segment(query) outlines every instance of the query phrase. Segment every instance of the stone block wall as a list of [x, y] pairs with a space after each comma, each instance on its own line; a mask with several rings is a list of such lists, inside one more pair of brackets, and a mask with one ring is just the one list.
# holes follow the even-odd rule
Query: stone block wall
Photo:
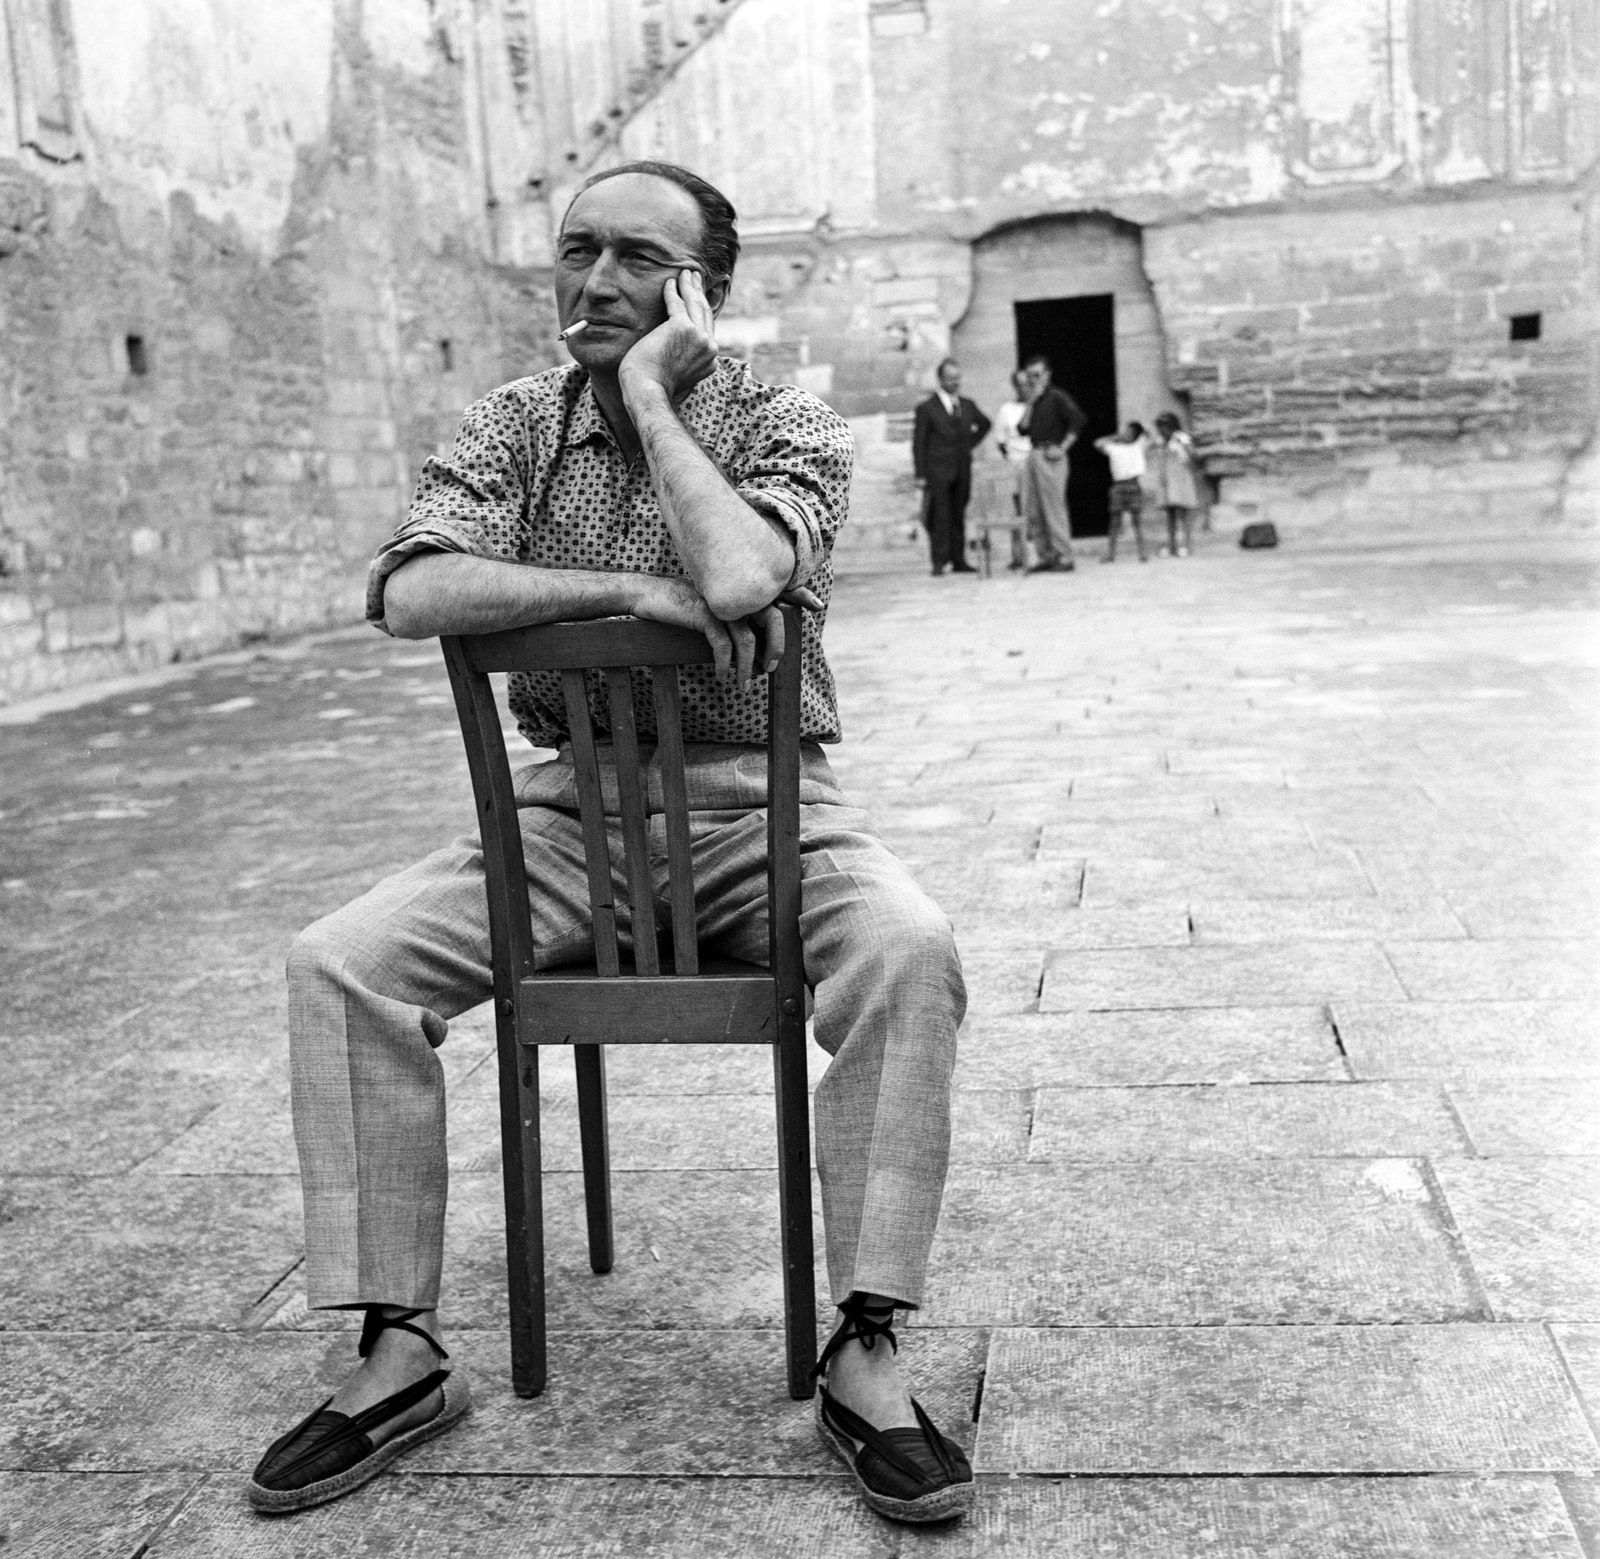
[[[1391, 520], [1433, 509], [1494, 524], [1554, 517], [1561, 504], [1565, 468], [1593, 436], [1600, 397], [1596, 303], [1584, 237], [1584, 200], [1579, 192], [1548, 190], [1339, 209], [1226, 215], [1153, 227], [1145, 235], [1146, 262], [1168, 330], [1172, 385], [1191, 397], [1194, 427], [1208, 467], [1240, 503], [1262, 502], [1267, 493], [1322, 497], [1307, 514]], [[1512, 317], [1538, 315], [1537, 339], [1513, 340]]]
[[[200, 184], [166, 195], [128, 174], [111, 125], [98, 140], [86, 115], [78, 160], [53, 164], [18, 146], [0, 160], [0, 547], [0, 702], [301, 629], [359, 620], [366, 560], [403, 514], [419, 463], [451, 438], [464, 405], [493, 386], [555, 360], [548, 276], [496, 258], [457, 44], [424, 24], [403, 67], [373, 50], [356, 6], [340, 4], [331, 29], [333, 86], [325, 124], [302, 141], [276, 210], [261, 220]], [[415, 20], [425, 24], [432, 8], [417, 0]]]

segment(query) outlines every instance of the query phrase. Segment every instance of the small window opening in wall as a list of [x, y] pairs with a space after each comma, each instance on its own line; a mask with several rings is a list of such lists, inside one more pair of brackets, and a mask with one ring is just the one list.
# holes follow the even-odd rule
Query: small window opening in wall
[[124, 339], [129, 373], [134, 376], [144, 377], [149, 374], [149, 356], [144, 338], [139, 335], [130, 334]]
[[449, 374], [454, 368], [454, 354], [452, 341], [448, 339], [440, 339], [438, 346], [441, 371]]
[[1541, 313], [1528, 313], [1509, 317], [1509, 339], [1513, 341], [1528, 341], [1537, 340], [1541, 338], [1542, 318]]

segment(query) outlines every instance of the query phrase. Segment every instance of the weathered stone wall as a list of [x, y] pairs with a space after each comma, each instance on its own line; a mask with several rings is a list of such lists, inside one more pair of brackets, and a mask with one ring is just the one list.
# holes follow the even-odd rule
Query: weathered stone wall
[[[1513, 0], [1113, 0], [1094, 6], [1023, 0], [818, 0], [805, 7], [746, 0], [722, 32], [618, 130], [611, 155], [671, 155], [725, 181], [757, 241], [725, 318], [725, 338], [770, 374], [810, 385], [858, 423], [869, 505], [895, 533], [910, 512], [897, 427], [955, 341], [982, 396], [995, 399], [1013, 358], [1001, 316], [1012, 300], [1116, 290], [1119, 305], [1149, 294], [1070, 261], [989, 276], [984, 256], [1044, 244], [1066, 216], [1111, 221], [1139, 234], [1158, 313], [1145, 336], [1166, 339], [1166, 386], [1131, 375], [1127, 416], [1168, 394], [1188, 397], [1212, 473], [1258, 510], [1268, 493], [1367, 491], [1395, 466], [1414, 514], [1433, 485], [1455, 481], [1525, 498], [1440, 500], [1441, 507], [1533, 519], [1566, 505], [1600, 406], [1595, 241], [1580, 202], [1600, 141], [1599, 12]], [[1510, 315], [1540, 313], [1538, 341], [1510, 342]]]
[[302, 627], [357, 620], [366, 558], [403, 511], [417, 464], [452, 434], [462, 406], [491, 386], [553, 360], [547, 279], [517, 263], [490, 203], [469, 35], [453, 8], [408, 0], [372, 5], [299, 0], [287, 10], [175, 0], [120, 0], [115, 14], [85, 0], [61, 12], [74, 28], [59, 38], [76, 116], [65, 136], [39, 136], [20, 103], [0, 103], [0, 279], [0, 698], [14, 698]]
[[[1152, 228], [1146, 235], [1146, 260], [1170, 335], [1172, 382], [1188, 394], [1208, 467], [1241, 503], [1250, 495], [1319, 493], [1344, 516], [1389, 523], [1428, 508], [1502, 524], [1554, 518], [1561, 499], [1561, 471], [1593, 436], [1596, 404], [1595, 313], [1584, 243], [1583, 199], [1576, 191], [1527, 190], [1335, 211], [1226, 215]], [[1512, 340], [1512, 318], [1539, 315], [1538, 339]], [[1398, 465], [1414, 468], [1407, 477], [1385, 475]]]

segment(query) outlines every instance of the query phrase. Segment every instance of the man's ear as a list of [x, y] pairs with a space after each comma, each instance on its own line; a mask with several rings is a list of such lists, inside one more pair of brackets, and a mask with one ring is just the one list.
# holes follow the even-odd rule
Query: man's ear
[[707, 300], [711, 307], [714, 316], [718, 315], [726, 302], [732, 285], [728, 279], [723, 279], [705, 288]]

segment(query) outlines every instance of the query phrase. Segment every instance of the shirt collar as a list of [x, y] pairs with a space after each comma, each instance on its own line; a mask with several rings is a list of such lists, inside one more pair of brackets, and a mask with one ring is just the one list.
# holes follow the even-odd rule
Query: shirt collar
[[597, 436], [614, 445], [616, 441], [594, 394], [592, 379], [582, 369], [583, 381], [567, 423], [564, 442], [569, 446], [579, 445]]
[[[597, 437], [614, 448], [618, 448], [617, 441], [594, 393], [592, 380], [586, 371], [578, 368], [584, 378], [567, 421], [564, 442], [567, 446], [577, 446]], [[720, 372], [714, 369], [712, 374], [695, 387], [677, 406], [679, 418], [698, 441], [705, 443], [710, 430], [715, 385], [720, 383]]]

